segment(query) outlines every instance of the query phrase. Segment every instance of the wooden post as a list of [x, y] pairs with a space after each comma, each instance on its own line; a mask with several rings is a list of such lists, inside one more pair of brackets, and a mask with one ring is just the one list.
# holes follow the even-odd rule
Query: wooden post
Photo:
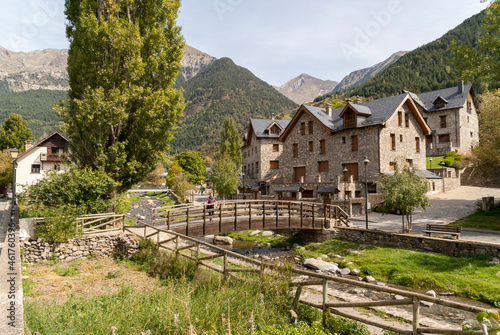
[[219, 233], [222, 233], [222, 204], [219, 204]]
[[289, 228], [291, 228], [291, 203], [292, 202], [288, 201], [288, 218], [289, 218], [288, 220]]
[[279, 219], [278, 221], [279, 215], [279, 202], [277, 201], [274, 203], [276, 204], [275, 207], [276, 223], [276, 228], [280, 228], [278, 227], [279, 223]]
[[203, 205], [203, 236], [205, 236], [206, 232], [206, 205]]
[[316, 205], [312, 204], [312, 228], [315, 228], [315, 212], [314, 210], [315, 206]]
[[175, 243], [175, 256], [177, 259], [178, 255], [179, 239], [179, 236], [176, 236]]
[[327, 309], [326, 305], [327, 301], [327, 279], [323, 279], [323, 304], [322, 308], [323, 314], [323, 326], [327, 325], [326, 324], [326, 315]]
[[251, 228], [251, 211], [252, 207], [251, 206], [251, 202], [249, 202], [249, 224], [248, 222], [249, 226], [249, 231]]
[[159, 245], [160, 237], [160, 232], [158, 229], [157, 234], [157, 245]]
[[414, 296], [413, 297], [413, 333], [414, 335], [418, 335], [419, 319], [420, 302], [418, 298]]
[[167, 215], [167, 229], [170, 230], [170, 210], [168, 210]]
[[265, 219], [266, 215], [265, 208], [265, 201], [263, 201], [263, 227], [265, 230]]
[[294, 309], [297, 309], [300, 298], [301, 293], [303, 288], [302, 285], [298, 285], [295, 296], [293, 301], [293, 305], [292, 305]]
[[237, 229], [237, 204], [235, 201], [234, 206], [234, 231], [238, 230]]
[[148, 226], [144, 225], [144, 237], [148, 236], [147, 235], [147, 227]]
[[227, 254], [225, 251], [223, 255], [224, 261], [224, 267], [223, 272], [224, 278], [225, 280], [227, 279], [228, 269], [228, 265]]
[[200, 262], [199, 260], [200, 250], [200, 243], [197, 243], [196, 246], [196, 265], [198, 266]]
[[186, 210], [186, 236], [189, 236], [189, 207], [187, 207]]
[[300, 206], [300, 225], [302, 229], [303, 226], [303, 204], [301, 201]]

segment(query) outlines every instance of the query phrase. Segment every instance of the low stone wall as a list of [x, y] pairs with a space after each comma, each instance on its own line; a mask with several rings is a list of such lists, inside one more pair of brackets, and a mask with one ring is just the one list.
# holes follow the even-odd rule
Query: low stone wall
[[300, 231], [303, 242], [319, 242], [334, 238], [343, 238], [355, 241], [359, 243], [384, 245], [413, 250], [438, 253], [456, 257], [460, 256], [489, 255], [500, 258], [500, 244], [493, 244], [489, 243], [448, 239], [428, 237], [420, 235], [403, 234], [374, 230], [368, 230], [356, 228], [337, 227], [327, 230], [310, 230]]
[[89, 257], [111, 257], [117, 254], [129, 257], [133, 255], [138, 249], [139, 239], [135, 235], [129, 234], [123, 234], [110, 236], [106, 235], [89, 236], [71, 239], [66, 242], [60, 243], [46, 242], [36, 238], [31, 238], [22, 243], [23, 257], [26, 262], [31, 264], [36, 263], [42, 263], [52, 259], [54, 257], [61, 261], [70, 261], [78, 259], [85, 259]]

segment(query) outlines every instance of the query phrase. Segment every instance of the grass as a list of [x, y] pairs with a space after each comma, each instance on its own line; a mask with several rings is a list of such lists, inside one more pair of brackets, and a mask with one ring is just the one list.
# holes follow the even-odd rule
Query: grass
[[[438, 164], [444, 160], [444, 156], [429, 156], [427, 157], [426, 158], [426, 168], [442, 168], [442, 166]], [[432, 157], [432, 161], [431, 163], [429, 159], [431, 157]]]
[[490, 211], [486, 212], [482, 210], [479, 210], [472, 214], [466, 217], [460, 219], [449, 224], [450, 225], [461, 226], [465, 228], [483, 229], [500, 231], [500, 204], [495, 205]]
[[[496, 275], [498, 271], [498, 265], [490, 264], [491, 256], [454, 257], [380, 246], [360, 246], [356, 243], [339, 240], [330, 240], [319, 244], [312, 244], [297, 250], [306, 257], [315, 257], [321, 254], [338, 254], [344, 256], [340, 259], [335, 257], [330, 259], [346, 264], [352, 262], [349, 266], [351, 269], [355, 267], [361, 270], [361, 276], [370, 275], [378, 279], [399, 285], [416, 288], [433, 289], [452, 292], [459, 295], [500, 306], [500, 277]], [[352, 249], [359, 249], [359, 252], [352, 252]]]
[[251, 234], [254, 231], [244, 231], [240, 232], [233, 232], [226, 235], [238, 240], [259, 242], [264, 245], [268, 243], [272, 246], [281, 248], [282, 247], [291, 246], [295, 243], [299, 244], [301, 243], [300, 239], [297, 234], [291, 233], [281, 234], [275, 234], [271, 236], [263, 237], [261, 232], [252, 236]]

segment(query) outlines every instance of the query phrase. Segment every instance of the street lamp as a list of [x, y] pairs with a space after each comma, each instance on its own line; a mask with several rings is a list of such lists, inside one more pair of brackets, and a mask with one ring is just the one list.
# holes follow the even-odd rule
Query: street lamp
[[442, 189], [443, 193], [445, 193], [445, 189], [444, 176], [445, 178], [444, 172], [444, 168], [446, 164], [444, 161], [442, 161], [438, 164], [442, 166]]
[[244, 172], [240, 173], [242, 174], [243, 184], [243, 197], [244, 201], [246, 199], [245, 188], [245, 174]]
[[370, 162], [366, 156], [364, 156], [364, 160], [363, 161], [365, 168], [365, 206], [366, 224], [366, 229], [368, 229], [368, 195], [367, 176], [367, 166], [369, 162]]
[[347, 169], [345, 165], [342, 171], [344, 175], [344, 199], [346, 212], [348, 211], [347, 208], [347, 178], [346, 178], [348, 170]]
[[15, 208], [14, 208], [16, 204], [15, 199], [15, 195], [16, 175], [16, 168], [17, 164], [16, 159], [17, 159], [19, 154], [19, 150], [15, 147], [11, 149], [10, 154], [10, 155], [13, 160], [13, 172], [12, 191], [12, 206], [11, 211], [13, 215], [15, 212]]

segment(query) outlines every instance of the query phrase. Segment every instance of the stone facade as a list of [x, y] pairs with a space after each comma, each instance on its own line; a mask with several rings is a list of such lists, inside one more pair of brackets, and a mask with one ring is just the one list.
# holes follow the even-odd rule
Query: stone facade
[[127, 234], [110, 236], [106, 235], [90, 236], [71, 239], [66, 242], [60, 243], [46, 242], [36, 238], [31, 238], [22, 243], [23, 257], [26, 262], [30, 264], [37, 263], [42, 263], [55, 258], [61, 261], [71, 261], [77, 259], [85, 259], [89, 257], [111, 257], [118, 254], [128, 257], [132, 256], [138, 250], [139, 240], [135, 235]]

